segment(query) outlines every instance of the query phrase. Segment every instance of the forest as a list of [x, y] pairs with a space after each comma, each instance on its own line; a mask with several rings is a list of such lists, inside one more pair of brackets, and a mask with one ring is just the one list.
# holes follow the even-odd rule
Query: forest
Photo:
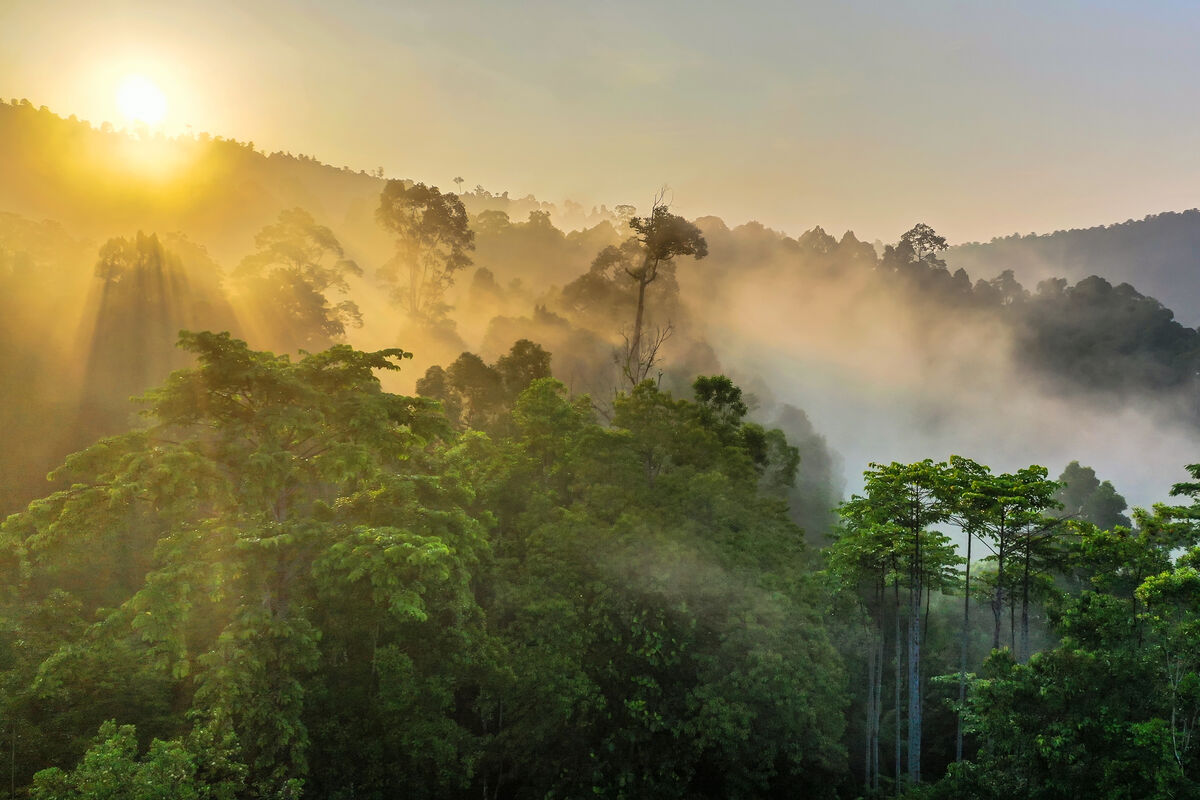
[[[1066, 267], [1025, 288], [1030, 266], [995, 243], [955, 247], [922, 221], [889, 245], [814, 228], [794, 238], [762, 226], [674, 214], [669, 191], [611, 209], [466, 190], [353, 170], [201, 134], [173, 138], [105, 129], [18, 100], [0, 104], [0, 150], [12, 160], [0, 207], [0, 798], [724, 798], [1200, 798], [1200, 490], [1200, 465], [1181, 459], [1156, 488], [1165, 501], [1134, 507], [1084, 452], [1045, 465], [1023, 452], [1068, 418], [1152, 431], [1191, 447], [1199, 418], [1200, 332], [1134, 285]], [[788, 389], [791, 375], [836, 407], [843, 422], [803, 407]], [[838, 452], [821, 423], [857, 428], [854, 453]], [[920, 453], [875, 435], [881, 426], [915, 430]], [[852, 396], [874, 393], [897, 414], [870, 419]], [[968, 447], [1003, 434], [1019, 453]], [[1193, 211], [1159, 220], [1194, 225]]]

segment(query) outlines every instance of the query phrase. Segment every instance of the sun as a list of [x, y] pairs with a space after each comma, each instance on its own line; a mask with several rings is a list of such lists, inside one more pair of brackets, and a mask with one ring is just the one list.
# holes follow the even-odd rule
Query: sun
[[119, 110], [131, 121], [156, 126], [164, 118], [167, 107], [166, 97], [156, 84], [142, 75], [134, 74], [124, 77], [118, 88], [116, 97]]

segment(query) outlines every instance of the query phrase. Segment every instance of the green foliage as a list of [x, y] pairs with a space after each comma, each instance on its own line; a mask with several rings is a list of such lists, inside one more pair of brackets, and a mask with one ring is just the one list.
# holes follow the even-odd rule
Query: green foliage
[[31, 800], [199, 800], [216, 797], [212, 792], [196, 783], [197, 766], [193, 758], [179, 742], [154, 741], [145, 755], [139, 760], [134, 727], [130, 725], [117, 726], [112, 720], [103, 724], [94, 742], [76, 767], [68, 773], [56, 768], [41, 771], [35, 776], [30, 795]]
[[[245, 796], [275, 796], [297, 791], [311, 771], [310, 751], [326, 745], [313, 737], [315, 698], [338, 659], [339, 633], [373, 620], [372, 653], [398, 647], [401, 658], [426, 626], [437, 625], [449, 651], [468, 647], [479, 621], [468, 583], [477, 553], [485, 547], [480, 524], [464, 514], [428, 470], [434, 467], [423, 447], [449, 430], [429, 402], [382, 393], [373, 371], [396, 368], [403, 350], [362, 353], [342, 345], [292, 363], [288, 358], [253, 352], [226, 334], [183, 334], [182, 344], [198, 356], [199, 367], [178, 373], [146, 398], [151, 428], [108, 440], [70, 459], [63, 469], [75, 485], [5, 522], [5, 538], [16, 554], [21, 582], [10, 607], [18, 632], [31, 622], [26, 611], [59, 597], [74, 597], [94, 623], [75, 623], [42, 651], [35, 681], [17, 692], [16, 702], [76, 731], [85, 719], [106, 712], [171, 734], [189, 730], [182, 713], [222, 741], [230, 740], [247, 770]], [[91, 557], [104, 565], [114, 550], [128, 558], [120, 580], [100, 580], [104, 594], [88, 590], [83, 561]], [[384, 705], [365, 698], [357, 716], [366, 724], [380, 725]], [[415, 666], [416, 680], [443, 669], [426, 657]], [[107, 676], [94, 688], [87, 674]], [[62, 568], [78, 562], [75, 574]]]
[[1061, 504], [1064, 516], [1085, 521], [1105, 530], [1120, 526], [1131, 527], [1130, 519], [1122, 513], [1128, 508], [1126, 502], [1109, 481], [1100, 482], [1092, 468], [1081, 466], [1078, 461], [1071, 461], [1057, 480], [1062, 486], [1054, 497]]
[[[1018, 796], [1037, 798], [1102, 797], [1174, 798], [1196, 796], [1200, 789], [1200, 763], [1194, 742], [1195, 723], [1200, 716], [1200, 654], [1195, 646], [1200, 630], [1200, 579], [1185, 558], [1173, 564], [1172, 553], [1195, 542], [1197, 535], [1191, 508], [1158, 506], [1153, 513], [1135, 512], [1136, 529], [1101, 530], [1083, 521], [1074, 525], [1067, 565], [1087, 588], [1058, 602], [1055, 616], [1062, 643], [1018, 665], [1007, 651], [995, 651], [970, 693], [966, 721], [981, 747], [974, 759], [954, 766], [930, 796], [996, 798]], [[1191, 494], [1187, 484], [1177, 487], [1180, 493]]]
[[539, 345], [527, 339], [521, 339], [514, 343], [507, 354], [499, 358], [495, 364], [489, 366], [477, 355], [465, 351], [447, 368], [432, 365], [416, 384], [418, 395], [438, 401], [449, 419], [460, 427], [499, 433], [508, 432], [508, 417], [520, 393], [534, 381], [550, 375], [550, 354]]
[[[678, 400], [647, 382], [616, 401], [612, 426], [597, 425], [587, 397], [572, 399], [547, 376], [549, 354], [523, 341], [493, 367], [465, 358], [440, 376], [471, 391], [485, 383], [495, 400], [463, 391], [467, 412], [488, 408], [498, 439], [471, 430], [456, 436], [432, 400], [386, 394], [375, 376], [408, 356], [401, 349], [362, 353], [343, 345], [293, 360], [250, 349], [227, 334], [184, 333], [180, 342], [198, 361], [144, 397], [148, 428], [105, 440], [70, 458], [59, 473], [71, 485], [4, 522], [0, 566], [10, 578], [0, 596], [0, 702], [19, 735], [20, 776], [36, 797], [393, 797], [497, 796], [744, 797], [792, 791], [827, 797], [843, 763], [839, 708], [843, 700], [839, 661], [825, 634], [801, 535], [768, 485], [790, 480], [797, 458], [781, 434], [747, 422], [739, 388], [720, 376], [696, 381], [697, 402]], [[156, 741], [140, 750], [133, 728]]]
[[[802, 535], [787, 519], [780, 503], [758, 492], [760, 470], [743, 434], [735, 387], [723, 377], [697, 381], [703, 404], [677, 400], [646, 382], [617, 400], [612, 428], [594, 425], [586, 406], [568, 400], [560, 383], [536, 380], [521, 397], [513, 414], [518, 433], [506, 457], [512, 475], [499, 484], [491, 507], [499, 510], [497, 551], [512, 561], [517, 578], [491, 614], [509, 645], [515, 682], [496, 699], [497, 753], [485, 764], [489, 777], [518, 796], [751, 797], [784, 790], [829, 795], [828, 777], [840, 769], [839, 719], [815, 712], [820, 703], [841, 703], [837, 661], [815, 617], [803, 571]], [[517, 485], [526, 486], [524, 500], [514, 503]]]

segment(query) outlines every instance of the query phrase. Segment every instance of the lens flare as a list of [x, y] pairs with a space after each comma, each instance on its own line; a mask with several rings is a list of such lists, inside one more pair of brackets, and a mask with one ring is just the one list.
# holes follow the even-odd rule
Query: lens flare
[[128, 75], [121, 83], [117, 91], [117, 103], [120, 110], [130, 121], [156, 126], [164, 118], [167, 107], [166, 97], [156, 84], [142, 75]]

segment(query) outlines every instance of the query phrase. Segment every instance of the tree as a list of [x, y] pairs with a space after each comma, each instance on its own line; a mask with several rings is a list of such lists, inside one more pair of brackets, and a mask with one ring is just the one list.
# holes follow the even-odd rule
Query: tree
[[[1006, 596], [1006, 590], [1015, 583], [1012, 560], [1020, 557], [1023, 563], [1026, 588], [1034, 538], [1053, 529], [1054, 520], [1045, 518], [1045, 511], [1058, 506], [1054, 496], [1060, 485], [1048, 480], [1046, 468], [1036, 465], [1011, 473], [992, 475], [988, 468], [967, 459], [957, 459], [955, 463], [962, 488], [953, 513], [965, 531], [977, 538], [990, 549], [997, 568], [991, 603], [993, 615], [993, 649], [999, 649], [1003, 611], [1006, 604], [1011, 602]], [[1023, 596], [1028, 600], [1027, 590]]]
[[675, 257], [690, 255], [699, 260], [707, 255], [707, 244], [698, 227], [679, 216], [672, 214], [660, 193], [647, 217], [631, 217], [629, 224], [642, 248], [640, 267], [626, 266], [625, 273], [636, 282], [637, 290], [637, 303], [632, 333], [629, 338], [623, 364], [624, 373], [631, 386], [635, 386], [647, 377], [657, 358], [658, 350], [669, 334], [669, 328], [663, 331], [647, 346], [643, 340], [646, 288], [659, 277], [660, 271], [673, 267]]
[[1164, 686], [1169, 712], [1170, 753], [1181, 773], [1198, 777], [1196, 769], [1198, 743], [1195, 735], [1200, 724], [1200, 573], [1191, 565], [1149, 577], [1137, 590], [1138, 598], [1146, 608], [1160, 671], [1160, 685]]
[[[63, 470], [73, 485], [4, 522], [0, 563], [18, 577], [4, 596], [0, 651], [29, 637], [29, 612], [64, 594], [84, 620], [44, 653], [26, 703], [33, 718], [58, 727], [65, 739], [95, 730], [94, 715], [119, 716], [152, 734], [178, 736], [208, 731], [215, 741], [235, 740], [235, 757], [246, 769], [246, 798], [292, 796], [306, 780], [320, 797], [340, 791], [396, 797], [412, 782], [435, 796], [467, 781], [478, 743], [463, 724], [466, 673], [488, 662], [477, 648], [484, 634], [468, 576], [484, 548], [483, 526], [463, 511], [464, 489], [454, 457], [435, 446], [450, 430], [431, 402], [384, 393], [374, 371], [395, 368], [407, 354], [395, 349], [366, 354], [341, 345], [296, 361], [251, 350], [226, 334], [199, 333], [181, 337], [200, 362], [148, 395], [152, 426], [104, 441], [69, 459]], [[363, 747], [372, 751], [347, 778], [338, 766]]]
[[946, 239], [935, 232], [933, 228], [924, 223], [919, 223], [901, 236], [900, 243], [901, 247], [911, 253], [913, 260], [932, 266], [944, 267], [946, 263], [937, 257], [937, 253], [948, 248]]
[[551, 355], [540, 345], [528, 339], [520, 339], [513, 344], [509, 352], [498, 359], [494, 367], [500, 375], [509, 407], [514, 406], [518, 397], [534, 380], [551, 377]]
[[[886, 633], [886, 592], [889, 581], [899, 581], [894, 550], [899, 533], [892, 524], [877, 522], [865, 504], [841, 506], [842, 523], [833, 542], [826, 551], [830, 574], [834, 577], [838, 591], [851, 593], [866, 615], [869, 629], [866, 642], [864, 753], [864, 788], [869, 792], [879, 792], [881, 774], [880, 727], [883, 710], [882, 692]], [[895, 758], [896, 780], [900, 775], [900, 690], [899, 607], [896, 603], [895, 717], [897, 754]]]
[[413, 317], [420, 319], [435, 319], [445, 314], [444, 293], [453, 283], [455, 273], [473, 263], [466, 253], [474, 249], [474, 233], [470, 230], [466, 211], [460, 199], [452, 193], [443, 194], [436, 188], [417, 183], [407, 187], [403, 181], [391, 180], [384, 186], [376, 216], [382, 226], [396, 235], [396, 255], [377, 271], [380, 279], [391, 286], [392, 299]]
[[1078, 461], [1071, 461], [1057, 480], [1061, 485], [1054, 498], [1062, 505], [1062, 514], [1066, 517], [1083, 520], [1104, 529], [1111, 529], [1118, 526], [1131, 527], [1130, 518], [1123, 513], [1127, 507], [1127, 502], [1115, 489], [1110, 481], [1100, 481], [1091, 467], [1082, 467]]
[[914, 464], [872, 464], [864, 474], [864, 494], [854, 496], [841, 507], [840, 513], [866, 531], [890, 531], [892, 540], [888, 556], [893, 565], [896, 624], [897, 781], [899, 782], [899, 679], [900, 672], [899, 599], [900, 581], [903, 574], [909, 597], [907, 652], [908, 744], [907, 765], [909, 781], [921, 782], [921, 762], [923, 719], [921, 656], [922, 629], [921, 608], [929, 592], [950, 585], [954, 580], [949, 570], [959, 562], [947, 537], [932, 527], [948, 519], [951, 511], [946, 501], [949, 470], [945, 463], [935, 463], [928, 459]]
[[[1194, 737], [1200, 714], [1200, 651], [1196, 645], [1200, 622], [1200, 578], [1193, 565], [1197, 552], [1190, 548], [1173, 564], [1171, 552], [1194, 546], [1197, 534], [1193, 507], [1157, 506], [1153, 514], [1137, 512], [1139, 530], [1100, 531], [1085, 521], [1072, 521], [1079, 529], [1074, 549], [1078, 567], [1088, 575], [1090, 588], [1063, 599], [1054, 616], [1062, 640], [1058, 647], [1033, 655], [1022, 665], [1007, 651], [994, 651], [972, 688], [965, 720], [982, 745], [974, 760], [954, 766], [933, 797], [1030, 798], [1107, 797], [1169, 798], [1198, 796], [1200, 772]], [[1195, 484], [1179, 484], [1175, 493], [1194, 495]]]
[[242, 260], [232, 275], [249, 289], [256, 304], [258, 320], [251, 320], [251, 328], [263, 338], [267, 346], [274, 350], [322, 349], [345, 334], [347, 326], [361, 326], [362, 318], [357, 305], [349, 299], [332, 306], [325, 294], [331, 290], [345, 295], [349, 290], [348, 276], [362, 276], [362, 270], [355, 262], [344, 257], [344, 250], [330, 228], [317, 224], [310, 213], [300, 208], [281, 211], [278, 222], [263, 228], [255, 237], [257, 251]]
[[961, 301], [969, 292], [969, 279], [951, 276], [944, 261], [937, 254], [947, 247], [945, 238], [940, 236], [928, 225], [921, 223], [904, 233], [897, 244], [886, 246], [880, 262], [881, 273], [901, 279], [907, 287], [925, 293], [940, 295], [951, 303]]
[[80, 446], [99, 436], [126, 429], [131, 411], [127, 398], [145, 391], [186, 363], [186, 357], [173, 346], [179, 330], [201, 322], [200, 316], [208, 316], [207, 323], [214, 323], [211, 313], [204, 315], [202, 308], [216, 306], [223, 300], [216, 286], [192, 286], [192, 276], [176, 253], [163, 245], [158, 236], [139, 233], [134, 238], [110, 238], [100, 249], [95, 267], [97, 308], [94, 327], [90, 334], [82, 404], [81, 426], [87, 439], [75, 443]]
[[819, 707], [840, 707], [841, 672], [801, 573], [805, 563], [802, 537], [778, 501], [761, 492], [755, 434], [745, 429], [737, 388], [720, 376], [697, 383], [697, 402], [679, 400], [646, 381], [616, 401], [612, 427], [595, 425], [587, 402], [568, 398], [561, 383], [538, 379], [521, 395], [514, 413], [516, 436], [501, 446], [500, 474], [484, 504], [497, 515], [496, 544], [516, 578], [499, 591], [489, 617], [501, 626], [515, 679], [505, 687], [488, 725], [497, 745], [483, 766], [489, 787], [504, 786], [488, 797], [573, 797], [750, 798], [768, 796], [833, 797], [827, 775], [842, 764], [841, 715], [817, 713]]
[[492, 365], [488, 365], [477, 355], [465, 351], [449, 367], [431, 366], [415, 386], [420, 396], [438, 400], [451, 422], [462, 427], [499, 434], [507, 428], [507, 415], [515, 406], [518, 396], [535, 380], [550, 377], [550, 354], [539, 345], [527, 339], [520, 339]]
[[1006, 561], [1023, 554], [1022, 593], [1022, 653], [1028, 650], [1030, 583], [1035, 554], [1040, 544], [1058, 530], [1053, 520], [1044, 517], [1042, 513], [1056, 505], [1053, 495], [1060, 484], [1046, 480], [1046, 469], [1034, 465], [1015, 474], [993, 475], [989, 468], [970, 459], [954, 456], [951, 460], [951, 492], [947, 498], [952, 510], [951, 515], [968, 538], [964, 579], [963, 615], [960, 639], [959, 706], [956, 736], [955, 761], [962, 761], [964, 726], [962, 711], [966, 702], [967, 678], [967, 642], [970, 625], [972, 549], [973, 540], [978, 536], [992, 550], [997, 566], [992, 604], [994, 618], [993, 647], [998, 649], [1005, 588], [1009, 583]]

